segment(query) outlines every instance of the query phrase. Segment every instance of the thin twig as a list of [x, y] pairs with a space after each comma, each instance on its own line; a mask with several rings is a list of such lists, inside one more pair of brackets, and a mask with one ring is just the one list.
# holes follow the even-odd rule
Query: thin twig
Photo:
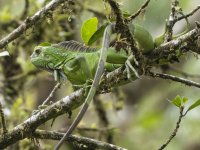
[[191, 16], [200, 9], [200, 6], [197, 6], [196, 8], [189, 13], [183, 16], [177, 17], [179, 18], [174, 19], [174, 22], [177, 22], [183, 19], [187, 18]]
[[3, 134], [6, 134], [7, 132], [6, 124], [5, 117], [3, 110], [3, 108], [1, 102], [0, 103], [0, 111], [1, 121], [3, 129]]
[[159, 78], [166, 79], [181, 83], [189, 86], [193, 86], [199, 88], [200, 88], [200, 83], [195, 82], [190, 80], [184, 79], [186, 78], [177, 77], [173, 75], [166, 74], [160, 73], [149, 72], [149, 74], [148, 75], [155, 78]]
[[[104, 142], [89, 138], [83, 137], [72, 135], [68, 138], [64, 140], [66, 141], [77, 145], [82, 145], [87, 146], [88, 149], [97, 149], [114, 150], [126, 150], [126, 149], [115, 145]], [[58, 132], [51, 131], [39, 130], [35, 130], [37, 131], [33, 132], [32, 136], [36, 138], [43, 139], [60, 140], [63, 136], [65, 134]]]
[[146, 0], [143, 5], [139, 8], [137, 12], [130, 16], [126, 19], [125, 20], [126, 23], [128, 23], [135, 19], [142, 11], [143, 13], [143, 11], [148, 5], [150, 1], [151, 0]]
[[187, 77], [191, 78], [195, 78], [200, 79], [200, 74], [191, 74], [178, 69], [171, 66], [169, 66], [169, 69], [174, 71], [178, 73], [187, 78]]
[[53, 89], [46, 99], [42, 104], [41, 106], [45, 105], [49, 102], [50, 98], [52, 98], [54, 94], [60, 86], [61, 84], [62, 83], [57, 83], [54, 87]]
[[20, 19], [20, 20], [25, 19], [28, 13], [29, 7], [30, 7], [29, 0], [24, 0], [25, 2], [24, 10]]
[[169, 138], [166, 142], [166, 143], [161, 146], [158, 150], [163, 150], [166, 146], [167, 148], [167, 146], [176, 135], [180, 126], [181, 121], [184, 116], [183, 113], [184, 107], [182, 107], [184, 106], [180, 107], [180, 113], [179, 118], [176, 124], [176, 127], [172, 133]]
[[178, 5], [179, 7], [179, 1], [177, 0], [172, 0], [171, 9], [171, 14], [170, 12], [169, 18], [166, 24], [166, 32], [165, 41], [167, 42], [171, 40], [173, 36], [173, 28], [175, 23], [174, 22], [175, 17], [176, 19], [177, 13], [177, 9], [176, 9]]
[[[59, 5], [66, 1], [67, 0], [52, 0], [51, 2], [37, 12], [31, 17], [29, 17], [19, 26], [9, 34], [7, 36], [0, 40], [0, 49], [4, 48], [4, 47], [12, 41], [21, 36], [25, 31], [33, 26], [48, 14], [53, 12]], [[68, 0], [69, 3], [70, 0]]]

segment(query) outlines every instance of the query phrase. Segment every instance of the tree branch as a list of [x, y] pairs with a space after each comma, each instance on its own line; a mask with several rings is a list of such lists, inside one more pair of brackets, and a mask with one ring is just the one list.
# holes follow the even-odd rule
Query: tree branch
[[[196, 43], [195, 41], [197, 40], [198, 36], [200, 36], [200, 29], [197, 24], [197, 26], [196, 28], [181, 36], [175, 39], [165, 43], [154, 49], [150, 55], [148, 55], [146, 56], [150, 59], [149, 60], [154, 62], [155, 60], [153, 59], [163, 59], [163, 56], [168, 56], [170, 54], [175, 53], [176, 50], [184, 43], [190, 43], [191, 40], [193, 43], [193, 45], [197, 45], [197, 41]], [[200, 53], [200, 49], [198, 48], [198, 52], [195, 48], [194, 52], [196, 53]], [[185, 46], [189, 48], [187, 49], [193, 51], [193, 49], [189, 49], [190, 44], [188, 47], [187, 45]], [[195, 46], [197, 47], [199, 46]]]
[[[21, 36], [25, 31], [33, 26], [37, 23], [48, 14], [50, 13], [51, 15], [52, 11], [53, 11], [61, 4], [67, 1], [65, 0], [52, 0], [51, 2], [37, 12], [31, 17], [27, 17], [24, 22], [9, 34], [7, 36], [0, 40], [0, 49], [4, 48], [4, 47], [12, 41]], [[67, 0], [68, 4], [71, 0]]]
[[133, 14], [126, 19], [125, 20], [126, 23], [128, 23], [135, 19], [148, 5], [150, 1], [151, 0], [146, 0], [144, 4], [139, 8], [141, 9], [138, 9], [136, 13]]
[[157, 150], [162, 150], [167, 147], [167, 146], [176, 135], [180, 126], [180, 124], [182, 120], [183, 116], [184, 117], [183, 113], [184, 107], [181, 107], [180, 110], [178, 121], [176, 122], [176, 126], [169, 138], [166, 142], [167, 143], [165, 143]]
[[171, 75], [167, 74], [157, 73], [150, 72], [149, 75], [150, 76], [155, 78], [159, 78], [171, 80], [173, 81], [182, 83], [188, 86], [193, 86], [199, 88], [200, 88], [200, 83], [195, 82], [190, 80], [188, 80], [184, 78], [178, 77]]
[[8, 131], [6, 127], [6, 123], [5, 116], [3, 110], [3, 108], [1, 102], [0, 103], [0, 114], [1, 120], [3, 131], [3, 135], [7, 133]]
[[[80, 145], [84, 145], [87, 146], [88, 149], [98, 149], [115, 150], [126, 150], [126, 149], [115, 145], [104, 142], [89, 138], [76, 136], [74, 135], [72, 135], [67, 139], [65, 141], [78, 145], [76, 144]], [[36, 138], [43, 139], [59, 140], [63, 137], [64, 133], [63, 133], [52, 131], [36, 130], [37, 131], [33, 132], [32, 136]]]
[[24, 10], [21, 17], [20, 16], [20, 20], [26, 19], [24, 18], [27, 16], [29, 8], [30, 7], [29, 0], [24, 0], [25, 2]]
[[197, 6], [196, 8], [189, 13], [187, 14], [174, 19], [174, 22], [177, 22], [183, 19], [187, 18], [191, 16], [200, 9], [200, 6]]
[[59, 87], [60, 89], [61, 83], [57, 83], [54, 87], [50, 94], [49, 95], [44, 101], [41, 106], [47, 105], [48, 104], [50, 99], [52, 98], [54, 94], [57, 90]]
[[178, 69], [171, 66], [168, 66], [170, 70], [175, 72], [181, 75], [186, 78], [192, 78], [195, 79], [193, 78], [200, 79], [200, 74], [191, 74], [184, 71]]

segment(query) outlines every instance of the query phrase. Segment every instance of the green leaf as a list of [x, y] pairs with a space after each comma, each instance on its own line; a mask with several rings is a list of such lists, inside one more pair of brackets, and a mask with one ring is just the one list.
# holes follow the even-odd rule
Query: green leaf
[[156, 47], [160, 46], [164, 41], [165, 39], [165, 33], [162, 33], [164, 34], [157, 36], [159, 37], [156, 37], [154, 42]]
[[191, 105], [188, 109], [187, 111], [189, 111], [199, 106], [200, 104], [200, 99], [199, 99]]
[[39, 44], [39, 46], [51, 46], [51, 43], [46, 42], [42, 42], [44, 43]]
[[84, 43], [88, 45], [89, 40], [96, 31], [97, 30], [98, 22], [97, 18], [95, 17], [93, 18], [91, 18], [85, 21], [82, 26], [81, 31], [81, 35], [82, 39], [84, 42]]
[[88, 42], [88, 45], [92, 45], [94, 42], [103, 36], [105, 28], [106, 28], [109, 23], [107, 22], [101, 26], [91, 37]]
[[184, 97], [182, 99], [182, 104], [186, 104], [188, 102], [188, 98]]
[[182, 99], [178, 94], [171, 102], [173, 102], [171, 103], [180, 108], [181, 107], [181, 103]]
[[0, 57], [9, 56], [9, 55], [8, 51], [2, 51], [4, 52], [0, 52]]

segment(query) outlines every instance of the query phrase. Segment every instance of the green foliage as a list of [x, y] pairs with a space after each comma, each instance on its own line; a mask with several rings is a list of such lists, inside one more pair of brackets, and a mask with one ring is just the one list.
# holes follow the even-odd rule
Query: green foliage
[[92, 45], [93, 43], [101, 37], [102, 37], [105, 29], [109, 23], [107, 22], [101, 26], [91, 37], [88, 42], [88, 45]]
[[81, 35], [82, 39], [84, 42], [84, 43], [88, 45], [89, 43], [89, 41], [93, 34], [96, 32], [98, 24], [98, 21], [96, 17], [92, 18], [91, 18], [85, 21], [82, 26], [81, 31]]
[[181, 108], [183, 105], [184, 107], [184, 105], [188, 100], [189, 99], [185, 97], [181, 97], [180, 95], [178, 95], [171, 101], [172, 103], [173, 104], [179, 108]]
[[199, 99], [191, 105], [188, 109], [187, 112], [199, 106], [200, 104], [200, 99]]
[[134, 36], [137, 42], [138, 42], [139, 48], [143, 50], [143, 53], [147, 53], [152, 51], [154, 48], [154, 43], [153, 38], [149, 32], [150, 31], [148, 31], [143, 27], [139, 25], [134, 24], [130, 24], [129, 27], [133, 33], [134, 30]]
[[164, 41], [165, 35], [165, 33], [155, 38], [154, 42], [156, 47], [160, 46]]
[[176, 106], [180, 108], [181, 106], [181, 97], [178, 95], [171, 101], [173, 105], [174, 104]]
[[[182, 97], [179, 95], [178, 95], [171, 101], [173, 105], [174, 104], [176, 107], [180, 108], [184, 106], [188, 101], [188, 98], [184, 97]], [[190, 105], [185, 114], [187, 114], [187, 112], [199, 106], [200, 104], [200, 99], [196, 100], [192, 105]]]

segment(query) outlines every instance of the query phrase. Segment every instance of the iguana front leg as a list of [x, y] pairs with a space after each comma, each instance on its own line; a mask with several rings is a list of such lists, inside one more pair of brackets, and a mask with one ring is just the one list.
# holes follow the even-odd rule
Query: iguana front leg
[[66, 62], [64, 66], [63, 67], [63, 71], [64, 73], [67, 77], [70, 82], [73, 83], [73, 86], [76, 90], [77, 88], [75, 87], [81, 88], [79, 87], [83, 87], [83, 86], [87, 80], [91, 80], [92, 78], [92, 72], [90, 68], [91, 68], [86, 60], [85, 56], [82, 54], [76, 54], [79, 56], [74, 56], [73, 58]]

